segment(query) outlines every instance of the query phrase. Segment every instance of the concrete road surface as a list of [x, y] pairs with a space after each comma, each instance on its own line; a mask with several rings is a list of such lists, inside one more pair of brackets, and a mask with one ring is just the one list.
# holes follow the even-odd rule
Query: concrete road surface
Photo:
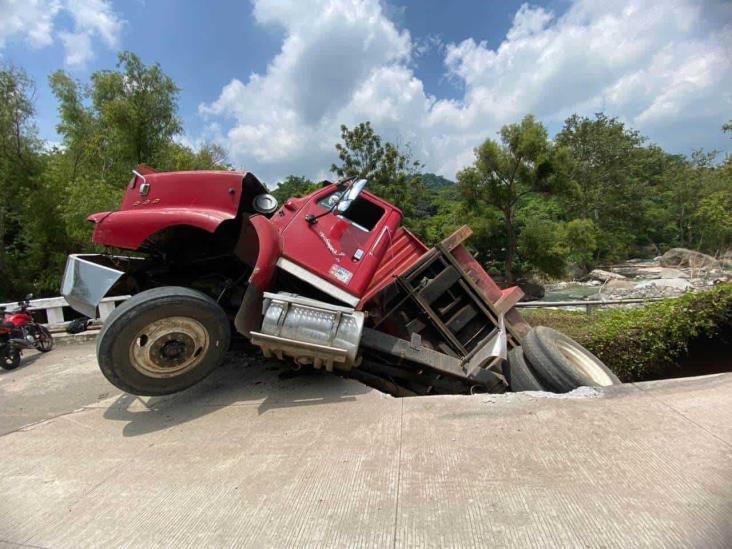
[[11, 371], [0, 370], [0, 435], [6, 434], [26, 425], [54, 417], [121, 393], [101, 375], [95, 359], [95, 344], [91, 342], [78, 345], [59, 345], [49, 354], [40, 353], [34, 350], [24, 351], [21, 365], [18, 369]]
[[621, 386], [601, 392], [586, 390], [560, 398], [539, 394], [427, 397], [393, 399], [354, 382], [316, 373], [281, 378], [277, 363], [248, 362], [237, 356], [198, 387], [171, 397], [142, 399], [119, 393], [97, 372], [92, 345], [63, 346], [46, 355], [28, 358], [28, 366], [0, 374], [0, 467], [0, 547], [190, 547], [213, 546], [274, 547], [732, 547], [732, 374]]

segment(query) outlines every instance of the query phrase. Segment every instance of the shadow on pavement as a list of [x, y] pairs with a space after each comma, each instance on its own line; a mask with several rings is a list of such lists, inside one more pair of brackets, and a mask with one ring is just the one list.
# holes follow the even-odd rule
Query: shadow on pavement
[[[0, 375], [8, 374], [12, 372], [16, 372], [30, 366], [45, 354], [37, 351], [31, 350], [24, 350], [24, 353], [21, 359], [20, 365], [16, 368], [12, 370], [6, 370], [0, 368]], [[29, 356], [28, 355], [31, 351], [33, 354]], [[53, 353], [53, 350], [49, 351]]]
[[106, 419], [124, 422], [123, 436], [132, 437], [167, 429], [202, 417], [220, 408], [233, 405], [257, 405], [258, 415], [277, 409], [354, 401], [357, 395], [369, 392], [369, 388], [357, 382], [343, 379], [335, 375], [306, 368], [296, 372], [291, 370], [283, 363], [234, 355], [220, 368], [199, 384], [183, 392], [163, 397], [141, 397], [129, 394], [123, 394], [103, 412]]

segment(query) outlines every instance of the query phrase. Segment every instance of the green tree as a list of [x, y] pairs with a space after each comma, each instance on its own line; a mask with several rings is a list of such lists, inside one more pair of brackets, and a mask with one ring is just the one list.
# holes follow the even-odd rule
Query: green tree
[[163, 150], [182, 129], [177, 112], [177, 105], [179, 89], [170, 77], [165, 74], [157, 63], [146, 67], [138, 56], [130, 52], [121, 52], [117, 66], [118, 70], [104, 70], [94, 73], [91, 78], [92, 86], [90, 95], [93, 109], [108, 132], [118, 154], [129, 162], [136, 163], [146, 163], [154, 166], [160, 158]]
[[568, 259], [583, 271], [589, 271], [593, 264], [594, 254], [598, 248], [599, 232], [591, 219], [574, 219], [566, 224], [566, 240], [568, 252]]
[[556, 168], [564, 154], [554, 149], [548, 138], [546, 128], [531, 115], [527, 115], [520, 123], [507, 125], [500, 129], [500, 142], [488, 138], [475, 152], [476, 159], [473, 165], [457, 173], [458, 184], [464, 199], [472, 208], [493, 207], [500, 211], [503, 219], [506, 245], [504, 274], [508, 283], [514, 281], [519, 234], [517, 223], [517, 211], [522, 202], [532, 194], [549, 191], [561, 178], [561, 172]]
[[526, 271], [531, 271], [557, 278], [563, 276], [566, 268], [566, 262], [568, 253], [566, 241], [566, 230], [562, 223], [552, 221], [540, 218], [532, 218], [523, 226], [519, 238], [519, 243], [521, 255], [527, 262]]
[[177, 112], [178, 89], [170, 77], [164, 74], [158, 63], [146, 67], [135, 54], [122, 51], [119, 55], [118, 70], [103, 70], [93, 73], [89, 86], [83, 86], [59, 70], [50, 77], [50, 85], [59, 103], [60, 121], [57, 128], [63, 139], [65, 149], [68, 153], [73, 176], [77, 175], [81, 166], [96, 170], [98, 176], [120, 178], [120, 185], [125, 182], [130, 169], [141, 162], [154, 166], [165, 163], [174, 136], [180, 133], [181, 127]]
[[645, 140], [636, 130], [627, 128], [619, 120], [600, 113], [593, 118], [574, 115], [569, 117], [555, 139], [556, 143], [569, 151], [572, 160], [567, 167], [572, 191], [564, 194], [568, 218], [590, 219], [604, 233], [598, 252], [602, 258], [618, 259], [632, 252], [634, 242], [644, 240], [645, 213], [646, 199], [654, 193], [659, 173], [659, 158], [655, 150], [642, 147]]
[[305, 196], [318, 188], [318, 184], [302, 176], [296, 176], [290, 175], [280, 182], [276, 189], [273, 190], [272, 193], [280, 204], [284, 203], [288, 198]]
[[202, 144], [198, 150], [194, 150], [187, 146], [171, 140], [163, 149], [155, 166], [158, 171], [185, 171], [208, 170], [231, 170], [232, 168], [227, 159], [226, 152], [219, 144], [207, 143]]
[[40, 156], [41, 144], [37, 137], [33, 119], [34, 113], [33, 98], [35, 90], [34, 85], [24, 71], [11, 66], [0, 67], [0, 240], [2, 244], [0, 251], [0, 294], [5, 298], [11, 298], [15, 293], [26, 290], [27, 279], [22, 267], [25, 249], [24, 227], [27, 199], [35, 190], [35, 180], [41, 168]]
[[714, 253], [718, 253], [723, 251], [732, 244], [732, 191], [719, 191], [709, 195], [700, 201], [699, 207], [694, 214], [694, 220], [699, 226], [699, 241], [697, 247]]
[[343, 142], [335, 145], [341, 163], [331, 165], [331, 170], [340, 177], [356, 177], [368, 179], [370, 190], [401, 208], [405, 214], [407, 225], [412, 221], [413, 207], [423, 188], [418, 171], [422, 164], [413, 159], [409, 151], [403, 152], [395, 145], [389, 142], [383, 142], [382, 138], [376, 133], [369, 122], [363, 122], [351, 129], [344, 125], [341, 126], [341, 138]]

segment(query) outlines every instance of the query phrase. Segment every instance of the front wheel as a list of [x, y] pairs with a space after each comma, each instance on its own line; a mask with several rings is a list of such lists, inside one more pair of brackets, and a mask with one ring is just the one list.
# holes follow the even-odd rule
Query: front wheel
[[97, 356], [101, 371], [114, 386], [133, 394], [151, 396], [170, 394], [186, 389], [202, 380], [222, 363], [230, 342], [229, 321], [224, 311], [215, 301], [203, 293], [183, 287], [162, 287], [139, 293], [114, 310], [105, 323], [98, 337]]

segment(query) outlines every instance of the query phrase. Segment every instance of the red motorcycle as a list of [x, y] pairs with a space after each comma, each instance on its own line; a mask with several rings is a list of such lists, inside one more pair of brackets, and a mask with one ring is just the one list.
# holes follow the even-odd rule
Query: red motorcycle
[[46, 327], [36, 322], [28, 310], [30, 306], [30, 300], [33, 296], [29, 294], [25, 299], [18, 302], [18, 310], [9, 313], [1, 309], [4, 318], [0, 328], [0, 357], [1, 355], [0, 367], [9, 370], [19, 367], [21, 354], [23, 349], [34, 348], [41, 352], [47, 352], [52, 350], [54, 343], [52, 335]]

